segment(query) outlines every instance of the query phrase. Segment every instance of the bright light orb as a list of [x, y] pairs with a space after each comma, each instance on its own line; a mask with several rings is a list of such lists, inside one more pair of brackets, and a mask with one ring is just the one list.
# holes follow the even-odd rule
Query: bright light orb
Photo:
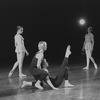
[[79, 22], [80, 25], [84, 25], [85, 24], [85, 20], [84, 19], [80, 19]]

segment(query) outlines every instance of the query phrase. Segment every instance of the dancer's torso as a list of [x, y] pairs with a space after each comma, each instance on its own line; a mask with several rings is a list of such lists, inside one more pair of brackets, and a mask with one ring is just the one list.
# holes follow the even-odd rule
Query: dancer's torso
[[25, 52], [24, 42], [24, 38], [20, 35], [15, 35], [15, 39], [14, 37], [16, 45], [15, 52], [19, 53], [24, 52]]
[[86, 44], [85, 45], [85, 49], [87, 50], [91, 50], [92, 48], [92, 40], [93, 36], [90, 32], [90, 34], [86, 34], [85, 39]]
[[85, 37], [85, 41], [87, 42], [91, 42], [93, 37], [92, 33], [88, 34], [86, 34]]
[[[33, 58], [31, 62], [30, 68], [37, 68], [38, 57], [37, 59], [36, 56], [36, 55], [40, 53], [38, 51]], [[45, 58], [42, 58], [41, 63], [41, 68], [43, 68], [43, 64], [44, 62], [43, 59]]]

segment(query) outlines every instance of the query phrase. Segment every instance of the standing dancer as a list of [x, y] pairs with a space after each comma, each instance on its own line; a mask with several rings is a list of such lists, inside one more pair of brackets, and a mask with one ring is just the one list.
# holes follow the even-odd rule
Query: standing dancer
[[84, 51], [85, 50], [87, 62], [85, 63], [87, 63], [86, 67], [82, 68], [85, 69], [89, 69], [89, 65], [90, 59], [93, 63], [96, 70], [98, 68], [96, 63], [95, 62], [93, 57], [92, 56], [93, 49], [94, 45], [94, 35], [90, 32], [92, 31], [92, 27], [88, 27], [87, 32], [89, 32], [85, 35], [85, 39], [82, 50]]
[[[58, 72], [56, 76], [55, 77], [51, 77], [47, 68], [48, 66], [48, 64], [44, 58], [42, 65], [43, 63], [42, 67], [43, 67], [41, 70], [46, 72], [44, 73], [48, 72], [47, 73], [48, 78], [44, 79], [47, 81], [44, 81], [45, 82], [48, 83], [48, 82], [47, 82], [49, 78], [49, 81], [52, 85], [52, 86], [58, 88], [61, 84], [63, 81], [64, 79], [65, 81], [64, 87], [65, 85], [65, 87], [72, 86], [74, 86], [70, 84], [68, 80], [68, 67], [67, 66], [68, 58], [71, 53], [70, 48], [71, 48], [70, 45], [69, 45], [66, 50], [65, 57], [61, 65], [61, 67], [60, 67]], [[21, 87], [24, 88], [22, 87], [29, 86], [35, 86], [36, 88], [36, 84], [37, 82], [32, 82], [23, 81], [23, 83]], [[32, 71], [31, 69], [32, 73], [31, 71], [32, 74], [38, 73], [39, 74], [39, 72], [37, 72], [37, 70]], [[38, 60], [37, 65], [37, 66], [41, 66]], [[35, 65], [37, 63], [32, 61], [34, 63], [31, 65]], [[42, 80], [40, 83], [39, 81], [39, 86], [40, 84], [41, 83], [42, 83], [41, 86], [42, 85], [43, 86]], [[37, 80], [35, 76], [36, 81], [38, 80], [38, 76], [37, 78]], [[38, 57], [36, 56], [35, 56], [36, 58]], [[43, 55], [42, 53], [41, 55]], [[41, 57], [38, 55], [40, 57], [38, 59]], [[52, 88], [54, 89], [56, 88]]]
[[24, 45], [24, 39], [21, 34], [23, 33], [23, 27], [19, 26], [17, 26], [17, 30], [18, 28], [17, 33], [14, 38], [15, 42], [15, 51], [17, 56], [17, 60], [14, 65], [11, 71], [9, 72], [8, 77], [11, 77], [14, 71], [17, 67], [18, 65], [19, 69], [19, 77], [27, 76], [23, 74], [22, 71], [23, 61], [25, 56], [25, 52], [28, 57], [29, 54]]

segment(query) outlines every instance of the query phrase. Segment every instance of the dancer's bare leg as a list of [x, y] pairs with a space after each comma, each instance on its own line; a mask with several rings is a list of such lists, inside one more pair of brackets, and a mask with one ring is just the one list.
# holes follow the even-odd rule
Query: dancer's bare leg
[[18, 56], [19, 68], [19, 76], [21, 77], [25, 77], [27, 76], [22, 73], [23, 62], [25, 54], [26, 53], [20, 53]]
[[97, 64], [95, 62], [93, 57], [90, 58], [94, 65], [95, 69], [98, 69]]
[[16, 53], [17, 59], [17, 60], [14, 65], [11, 71], [9, 72], [8, 77], [11, 77], [14, 71], [18, 66], [19, 65], [18, 58], [18, 53]]
[[11, 77], [14, 71], [17, 67], [19, 63], [17, 62], [19, 61], [16, 61], [11, 71], [9, 72], [8, 77]]
[[86, 67], [82, 68], [85, 69], [89, 69], [90, 57], [91, 56], [90, 51], [86, 51]]

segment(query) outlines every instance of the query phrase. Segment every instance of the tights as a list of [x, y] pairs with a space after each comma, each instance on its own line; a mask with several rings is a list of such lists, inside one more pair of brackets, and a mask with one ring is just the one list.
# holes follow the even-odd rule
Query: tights
[[64, 58], [63, 62], [58, 71], [57, 75], [54, 77], [56, 78], [50, 77], [50, 79], [52, 83], [55, 87], [59, 87], [65, 78], [65, 80], [68, 80], [68, 67], [66, 66], [68, 61], [68, 59], [66, 58]]
[[[56, 76], [54, 77], [49, 76], [49, 78], [51, 82], [55, 87], [59, 87], [65, 78], [65, 80], [68, 80], [68, 67], [67, 66], [68, 58], [65, 57], [60, 67]], [[34, 86], [34, 84], [36, 83], [32, 82], [32, 86]], [[46, 80], [46, 77], [44, 77], [45, 79], [44, 80], [47, 84]], [[41, 83], [42, 87], [43, 85], [43, 80]], [[35, 77], [36, 81], [38, 78], [39, 77]], [[47, 75], [47, 74], [46, 73], [46, 75]]]

